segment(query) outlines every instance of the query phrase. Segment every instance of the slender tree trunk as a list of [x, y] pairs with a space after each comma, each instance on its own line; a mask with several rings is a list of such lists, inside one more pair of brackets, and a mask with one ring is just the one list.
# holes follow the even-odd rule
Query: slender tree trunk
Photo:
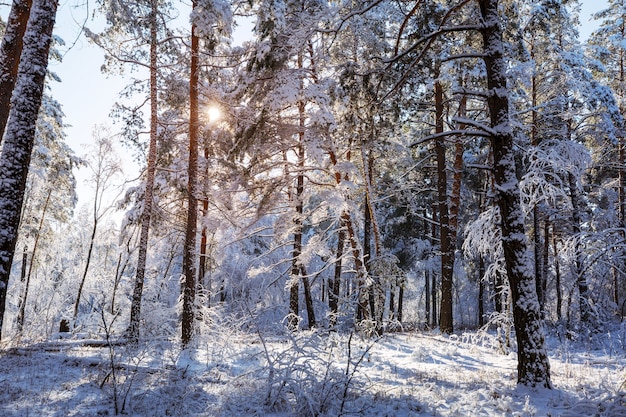
[[430, 272], [427, 268], [424, 271], [424, 279], [425, 283], [424, 287], [425, 299], [425, 319], [426, 325], [428, 328], [431, 324], [431, 296], [430, 283], [431, 285], [430, 278]]
[[478, 323], [479, 327], [484, 327], [484, 287], [485, 287], [484, 283], [483, 278], [485, 271], [483, 258], [479, 254], [478, 283], [479, 287], [478, 304]]
[[[536, 284], [536, 290], [540, 307], [542, 318], [545, 317], [545, 295], [543, 291], [545, 278], [541, 266], [542, 262], [541, 253], [541, 249], [542, 245], [540, 231], [540, 211], [537, 203], [533, 203], [532, 211], [533, 225], [531, 233], [532, 233], [534, 260], [534, 272]], [[535, 147], [539, 145], [538, 123], [538, 89], [537, 85], [536, 74], [533, 73], [531, 80], [531, 126], [530, 139], [531, 145]], [[531, 59], [535, 58], [534, 39], [530, 46]]]
[[[210, 261], [209, 260], [208, 250], [209, 246], [208, 241], [208, 233], [206, 225], [204, 221], [207, 217], [209, 204], [208, 195], [204, 195], [201, 202], [202, 206], [201, 232], [198, 274], [199, 287], [204, 287], [208, 293], [207, 294], [207, 301], [210, 307], [210, 296], [211, 286], [206, 277], [207, 271], [207, 265]], [[209, 152], [208, 144], [205, 144], [204, 153], [205, 162], [208, 162]], [[208, 167], [205, 173], [208, 179]]]
[[430, 287], [431, 293], [431, 328], [435, 329], [438, 325], [437, 292], [438, 294], [437, 287], [437, 274], [433, 272], [430, 273], [431, 279], [431, 283]]
[[342, 221], [338, 233], [337, 242], [336, 259], [333, 280], [328, 284], [329, 292], [329, 305], [330, 315], [329, 322], [331, 329], [336, 325], [338, 312], [338, 303], [340, 292], [340, 287], [342, 267], [342, 261], [344, 249], [345, 234], [346, 234]]
[[[430, 287], [431, 281], [430, 275], [431, 273], [430, 269], [426, 268], [424, 270], [424, 280], [425, 308], [425, 323], [426, 327], [431, 327], [431, 291]], [[433, 230], [432, 229], [427, 220], [426, 212], [424, 212], [423, 222], [424, 230], [426, 235]], [[431, 233], [431, 242], [434, 242], [434, 237]]]
[[16, 81], [20, 59], [23, 47], [23, 39], [26, 29], [32, 4], [32, 0], [13, 0], [10, 13], [7, 22], [6, 27], [0, 48], [0, 143], [3, 136], [9, 116], [11, 98]]
[[[431, 291], [431, 328], [437, 328], [439, 321], [438, 322], [437, 296], [437, 275], [434, 271], [430, 271], [431, 281], [430, 289]], [[433, 205], [431, 229], [431, 241], [434, 246], [437, 234], [437, 226], [438, 218], [437, 209], [436, 205]]]
[[[73, 312], [73, 325], [75, 326], [81, 299], [82, 297], [82, 293], [88, 272], [92, 256], [95, 239], [97, 231], [98, 223], [99, 218], [97, 214], [97, 203], [95, 203], [96, 199], [94, 199], [94, 213], [93, 220], [93, 224], [90, 237], [89, 246], [85, 262], [85, 265], [79, 286]], [[96, 194], [98, 191], [96, 188]]]
[[[366, 149], [364, 142], [361, 151], [365, 181], [365, 197], [364, 230], [364, 247], [365, 259], [370, 265], [373, 259], [371, 251], [371, 242], [373, 236], [375, 258], [380, 257], [380, 235], [378, 225], [375, 214], [372, 185], [373, 185], [373, 173], [374, 161], [370, 150]], [[383, 322], [385, 303], [385, 299], [381, 277], [373, 274], [372, 279], [373, 282], [369, 289], [369, 293], [371, 312], [372, 317], [375, 321], [376, 325], [376, 332], [379, 336], [383, 334]], [[370, 126], [374, 129], [374, 121], [370, 119]], [[374, 133], [372, 133], [370, 140], [374, 141]]]
[[[626, 242], [626, 146], [625, 139], [621, 133], [618, 139], [618, 160], [619, 164], [618, 175], [618, 217], [621, 241], [620, 247], [618, 250], [620, 255], [618, 259], [620, 260], [617, 268], [613, 268], [615, 276], [613, 292], [613, 298], [616, 306], [620, 306], [619, 286], [626, 263], [624, 261], [624, 251], [623, 247]], [[623, 48], [619, 48], [619, 66], [620, 70], [619, 77], [619, 91], [618, 93], [621, 97], [622, 103], [625, 98], [626, 91], [624, 91], [624, 87], [626, 80], [626, 65], [625, 52]], [[622, 18], [620, 26], [622, 40], [626, 37], [626, 24]], [[623, 104], [620, 105], [620, 115], [626, 114], [626, 110]]]
[[556, 227], [553, 224], [553, 234], [552, 238], [554, 255], [555, 265], [555, 276], [556, 298], [557, 296], [556, 304], [556, 308], [557, 320], [560, 321], [562, 320], [562, 297], [561, 280], [559, 260], [558, 247], [558, 242], [554, 228]]
[[30, 283], [34, 262], [36, 258], [37, 251], [45, 217], [48, 207], [53, 188], [51, 187], [47, 194], [42, 211], [42, 212], [32, 249], [30, 261], [28, 267], [28, 272], [26, 275], [23, 295], [20, 301], [20, 305], [18, 315], [16, 320], [18, 332], [22, 332], [25, 316], [25, 308], [29, 291]]
[[[576, 276], [576, 282], [579, 294], [579, 305], [581, 322], [589, 324], [591, 319], [591, 309], [589, 297], [589, 289], [583, 267], [582, 255], [581, 253], [582, 249], [580, 243], [580, 236], [576, 236], [575, 253], [574, 267]], [[572, 174], [568, 174], [570, 197], [572, 205], [572, 230], [575, 235], [579, 235], [581, 231], [581, 226], [582, 220], [580, 214], [581, 207], [579, 194], [577, 188], [576, 180]]]
[[399, 323], [402, 323], [403, 317], [403, 309], [404, 289], [404, 282], [402, 282], [399, 287], [398, 293], [397, 314], [397, 319]]
[[118, 261], [116, 267], [113, 289], [111, 298], [110, 313], [111, 315], [115, 315], [116, 313], [115, 305], [118, 287], [122, 277], [130, 261], [131, 257], [131, 252], [130, 245], [132, 238], [132, 234], [126, 242], [126, 255], [123, 260], [124, 253], [121, 251], [118, 257]]
[[[442, 333], [449, 334], [453, 332], [453, 306], [452, 299], [454, 254], [450, 239], [449, 203], [448, 202], [446, 162], [446, 151], [445, 138], [440, 136], [435, 142], [437, 165], [437, 174], [438, 206], [440, 225], [441, 277], [440, 329]], [[444, 123], [443, 89], [440, 82], [435, 82], [435, 133], [443, 133], [444, 129]]]
[[307, 313], [309, 329], [314, 329], [317, 325], [315, 317], [313, 301], [310, 283], [306, 270], [305, 266], [302, 264], [300, 269], [303, 285], [303, 290], [305, 298], [305, 306]]
[[141, 307], [146, 265], [147, 251], [150, 225], [152, 216], [153, 197], [157, 155], [157, 131], [158, 127], [157, 94], [158, 89], [157, 82], [157, 17], [158, 9], [157, 0], [151, 0], [150, 25], [150, 123], [150, 132], [144, 200], [141, 216], [141, 225], [138, 252], [136, 275], [131, 304], [129, 325], [126, 335], [130, 343], [136, 344], [139, 339], [139, 331], [141, 316]]
[[[298, 161], [298, 173], [296, 179], [296, 184], [295, 207], [296, 213], [293, 220], [295, 226], [292, 256], [292, 268], [290, 292], [290, 311], [292, 319], [290, 321], [290, 327], [295, 331], [297, 324], [297, 318], [299, 314], [299, 287], [300, 281], [306, 279], [307, 283], [306, 274], [302, 272], [306, 267], [300, 263], [300, 256], [302, 252], [303, 242], [303, 228], [304, 204], [303, 200], [304, 188], [304, 179], [305, 151], [304, 146], [305, 112], [305, 104], [303, 100], [298, 103], [299, 119], [298, 144], [296, 149]], [[308, 323], [310, 329], [316, 326], [310, 288], [305, 288], [305, 302], [307, 309]], [[298, 65], [301, 70], [303, 67], [303, 58], [301, 53], [298, 57]]]
[[[625, 265], [624, 258], [624, 246], [626, 243], [626, 168], [626, 149], [625, 138], [620, 136], [618, 139], [618, 154], [619, 162], [618, 179], [619, 183], [618, 190], [618, 202], [619, 206], [618, 213], [619, 228], [620, 230], [619, 234], [621, 242], [617, 249], [620, 256], [618, 256], [618, 266], [613, 268], [614, 277], [613, 294], [613, 300], [616, 306], [620, 306], [619, 286]], [[623, 51], [620, 50], [621, 71], [620, 75], [621, 81], [620, 85], [624, 85], [624, 74]], [[624, 109], [622, 109], [621, 114], [625, 114]]]
[[[192, 24], [191, 42], [190, 97], [189, 142], [188, 183], [188, 212], [183, 257], [183, 271], [185, 278], [183, 289], [183, 304], [181, 342], [184, 348], [188, 347], [193, 335], [195, 312], [196, 259], [197, 210], [198, 212], [197, 191], [198, 143], [199, 119], [199, 67], [198, 63], [199, 47], [199, 41], [196, 26]], [[193, 0], [193, 7], [195, 10], [197, 2]]]
[[527, 243], [514, 157], [513, 136], [510, 121], [508, 95], [506, 79], [506, 65], [503, 55], [504, 48], [497, 0], [479, 0], [483, 26], [482, 30], [484, 58], [487, 75], [488, 93], [487, 100], [491, 121], [491, 144], [493, 151], [494, 162], [495, 198], [500, 211], [502, 242], [513, 307], [513, 317], [516, 334], [518, 351], [518, 384], [551, 388], [550, 368], [545, 346], [544, 333], [531, 264], [527, 252]]
[[[344, 210], [341, 217], [341, 223], [345, 226], [349, 243], [351, 248], [354, 260], [356, 273], [357, 277], [356, 282], [358, 296], [356, 313], [357, 321], [359, 321], [367, 319], [367, 308], [368, 300], [366, 283], [368, 274], [366, 270], [354, 227], [350, 214]], [[329, 154], [331, 162], [336, 169], [338, 161], [334, 151], [330, 149]], [[340, 185], [342, 181], [340, 172], [335, 169], [335, 176], [336, 184]], [[348, 154], [348, 160], [350, 159]]]
[[[542, 265], [541, 266], [541, 297], [539, 301], [541, 309], [541, 316], [544, 320], [546, 317], [546, 299], [548, 291], [548, 272], [550, 267], [549, 263], [550, 259], [550, 221], [546, 218], [543, 222], [543, 253], [541, 256]], [[537, 295], [539, 298], [539, 293]]]

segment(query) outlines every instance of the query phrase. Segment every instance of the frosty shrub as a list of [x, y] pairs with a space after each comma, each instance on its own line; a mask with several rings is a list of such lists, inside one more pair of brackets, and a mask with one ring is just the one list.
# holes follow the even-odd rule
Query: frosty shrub
[[335, 416], [343, 414], [353, 399], [358, 398], [356, 393], [364, 389], [354, 377], [359, 373], [359, 368], [373, 344], [372, 340], [358, 339], [352, 333], [348, 336], [336, 333], [324, 334], [317, 332], [298, 332], [292, 333], [287, 330], [281, 334], [266, 335], [258, 333], [258, 342], [261, 348], [258, 352], [259, 358], [259, 367], [253, 383], [241, 384], [236, 391], [231, 391], [222, 408], [222, 414], [227, 415], [239, 412], [263, 409], [267, 413], [284, 413], [301, 416]]

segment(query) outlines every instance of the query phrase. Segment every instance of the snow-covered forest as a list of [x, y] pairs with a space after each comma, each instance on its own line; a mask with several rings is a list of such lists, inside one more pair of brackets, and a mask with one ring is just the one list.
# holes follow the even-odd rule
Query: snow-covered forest
[[[247, 0], [192, 0], [191, 4], [166, 0], [98, 0], [95, 11], [82, 29], [85, 37], [104, 52], [102, 71], [128, 81], [109, 117], [94, 128], [90, 147], [79, 153], [68, 145], [63, 103], [56, 100], [49, 85], [61, 82], [48, 65], [63, 58], [64, 40], [53, 33], [59, 0], [13, 0], [0, 47], [0, 408], [6, 416], [47, 415], [229, 416], [234, 415], [327, 416], [349, 415], [626, 416], [626, 122], [626, 0], [608, 0], [606, 9], [593, 15], [595, 32], [581, 40], [579, 0]], [[88, 169], [92, 201], [78, 207], [76, 171]], [[124, 165], [132, 158], [141, 168], [139, 178], [131, 178]]]

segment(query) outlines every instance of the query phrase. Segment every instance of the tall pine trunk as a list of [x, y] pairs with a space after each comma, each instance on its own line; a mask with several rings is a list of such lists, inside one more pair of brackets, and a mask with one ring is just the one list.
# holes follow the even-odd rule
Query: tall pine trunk
[[[440, 226], [441, 277], [440, 329], [442, 333], [447, 333], [449, 334], [453, 332], [453, 307], [452, 300], [454, 251], [451, 244], [450, 237], [449, 207], [448, 203], [447, 180], [446, 148], [444, 136], [439, 136], [435, 141], [437, 168], [438, 209]], [[435, 82], [435, 133], [443, 133], [444, 129], [444, 121], [443, 88], [440, 82]]]
[[580, 319], [582, 323], [589, 324], [591, 319], [591, 307], [589, 297], [589, 288], [583, 268], [582, 251], [580, 240], [581, 225], [582, 221], [580, 214], [581, 208], [580, 197], [578, 191], [576, 181], [573, 174], [569, 173], [568, 177], [570, 196], [572, 207], [572, 230], [575, 236], [575, 252], [574, 269], [576, 276], [576, 283], [579, 295], [579, 301]]
[[157, 0], [151, 0], [150, 25], [150, 80], [149, 85], [150, 93], [150, 132], [145, 189], [141, 222], [136, 275], [131, 304], [129, 327], [127, 331], [127, 338], [132, 343], [137, 343], [139, 339], [139, 327], [141, 316], [141, 310], [142, 296], [145, 277], [147, 251], [150, 225], [152, 216], [153, 197], [157, 155], [157, 130], [158, 126], [157, 99], [157, 7]]
[[507, 273], [511, 291], [514, 324], [517, 342], [518, 370], [518, 384], [551, 388], [550, 368], [545, 346], [543, 326], [531, 264], [527, 251], [527, 241], [524, 228], [524, 220], [521, 205], [519, 184], [516, 173], [512, 127], [509, 118], [509, 103], [506, 76], [507, 66], [503, 56], [504, 47], [498, 8], [498, 0], [479, 0], [480, 11], [482, 18], [483, 58], [486, 66], [488, 90], [487, 100], [491, 122], [491, 143], [494, 161], [495, 199], [500, 211], [502, 242]]
[[[298, 104], [299, 123], [298, 142], [296, 149], [297, 155], [298, 173], [296, 179], [295, 210], [296, 212], [293, 220], [294, 224], [294, 229], [291, 276], [290, 291], [290, 314], [289, 327], [294, 331], [297, 326], [297, 320], [299, 313], [299, 286], [301, 280], [303, 283], [306, 308], [309, 328], [315, 328], [316, 322], [309, 280], [305, 271], [306, 267], [301, 264], [300, 256], [302, 252], [303, 244], [303, 227], [304, 205], [303, 197], [304, 189], [305, 147], [304, 148], [305, 124], [305, 102], [301, 99]], [[303, 56], [299, 53], [298, 60], [298, 68], [303, 69]]]
[[31, 156], [35, 138], [36, 124], [41, 103], [48, 62], [48, 55], [52, 39], [52, 33], [58, 4], [57, 0], [38, 0], [34, 2], [23, 42], [23, 47], [16, 85], [11, 99], [12, 105], [10, 112], [0, 160], [0, 230], [4, 231], [0, 235], [0, 338], [4, 316], [9, 277], [14, 256], [20, 218]]
[[[198, 63], [199, 47], [199, 41], [195, 24], [192, 23], [191, 42], [190, 93], [189, 140], [188, 185], [188, 210], [185, 239], [183, 253], [183, 271], [185, 278], [183, 286], [183, 305], [181, 335], [181, 341], [184, 348], [188, 347], [193, 334], [195, 315], [194, 311], [196, 278], [196, 250], [197, 216], [198, 206], [196, 187], [197, 189], [198, 145], [199, 117], [199, 67]], [[197, 1], [193, 0], [193, 8], [195, 9]]]

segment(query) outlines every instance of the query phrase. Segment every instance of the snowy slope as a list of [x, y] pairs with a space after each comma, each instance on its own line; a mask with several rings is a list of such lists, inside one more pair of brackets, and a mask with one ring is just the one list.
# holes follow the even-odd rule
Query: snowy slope
[[297, 335], [265, 336], [222, 332], [213, 334], [198, 342], [191, 352], [181, 353], [176, 345], [166, 341], [154, 341], [134, 349], [108, 345], [100, 340], [59, 340], [23, 347], [5, 348], [0, 355], [0, 416], [84, 416], [115, 415], [117, 398], [117, 412], [133, 416], [305, 416], [309, 415], [418, 416], [626, 416], [626, 395], [621, 389], [626, 375], [626, 330], [622, 328], [583, 342], [549, 337], [553, 390], [537, 390], [516, 386], [516, 353], [503, 354], [495, 335], [473, 332], [448, 337], [433, 333], [401, 333], [387, 335], [375, 341], [357, 336], [304, 332]]

